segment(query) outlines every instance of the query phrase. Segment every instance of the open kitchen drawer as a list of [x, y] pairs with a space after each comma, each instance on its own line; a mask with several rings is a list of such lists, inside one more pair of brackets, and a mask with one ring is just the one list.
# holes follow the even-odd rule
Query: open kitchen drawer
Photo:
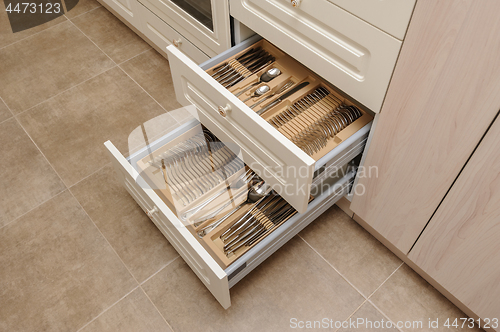
[[[198, 235], [199, 230], [221, 217], [245, 200], [248, 186], [241, 184], [242, 175], [253, 173], [243, 163], [237, 154], [231, 154], [232, 149], [229, 149], [195, 119], [173, 128], [170, 115], [164, 115], [149, 121], [132, 133], [129, 140], [129, 147], [140, 146], [126, 159], [110, 141], [105, 143], [119, 179], [126, 189], [225, 309], [230, 306], [230, 296], [229, 289], [317, 217], [342, 197], [348, 193], [355, 175], [355, 169], [350, 169], [346, 161], [342, 170], [328, 164], [316, 171], [312, 186], [314, 197], [310, 197], [306, 211], [299, 214], [280, 197], [274, 193], [263, 195], [262, 202], [274, 200], [274, 211], [287, 211], [275, 226], [252, 242], [248, 242], [243, 248], [235, 249], [228, 253], [222, 252], [216, 241], [225, 230], [250, 211], [261, 217], [267, 213], [263, 205], [255, 212], [252, 207], [263, 203], [246, 204], [235, 213], [220, 224], [202, 236]], [[217, 197], [199, 211], [203, 216], [214, 210], [218, 211], [217, 217], [194, 226], [195, 214], [186, 213], [208, 201], [213, 197]], [[205, 137], [207, 144], [202, 150], [196, 145], [189, 145], [195, 148], [191, 151], [187, 148], [189, 144], [202, 142]], [[187, 186], [191, 186], [193, 197], [186, 198], [183, 194], [190, 195]], [[219, 210], [219, 206], [226, 202], [231, 203], [223, 209]], [[181, 146], [183, 159], [177, 157]], [[238, 199], [237, 194], [243, 190], [245, 194]], [[221, 180], [208, 183], [217, 177]], [[186, 180], [186, 176], [193, 176], [190, 180]], [[198, 185], [204, 188], [197, 191]], [[212, 172], [204, 172], [212, 168]], [[163, 167], [166, 163], [171, 166]], [[182, 188], [177, 187], [181, 183]]]
[[[307, 211], [310, 197], [314, 172], [327, 164], [342, 165], [363, 151], [373, 118], [370, 111], [344, 94], [267, 41], [255, 36], [199, 66], [172, 45], [167, 48], [177, 99], [183, 106], [196, 105], [196, 118], [223, 142], [232, 144], [227, 145], [249, 166], [300, 213]], [[335, 99], [345, 106], [354, 106], [359, 112], [359, 117], [338, 133], [321, 149], [313, 153], [308, 153], [293, 142], [294, 135], [289, 130], [293, 131], [305, 121], [316, 121], [316, 118], [304, 119], [310, 116], [309, 109], [281, 127], [276, 127], [276, 117], [301, 103], [319, 90], [327, 92], [329, 98]], [[234, 64], [237, 58], [245, 59], [246, 54], [259, 49], [263, 50], [275, 60], [241, 81], [227, 88], [216, 80], [218, 71], [227, 63]], [[250, 97], [257, 87], [251, 88], [238, 97], [234, 94], [241, 92], [271, 67], [276, 67], [282, 71], [280, 75], [267, 83], [270, 87], [270, 91], [261, 97], [244, 102], [243, 100]], [[295, 84], [283, 93], [291, 92], [305, 82], [308, 84], [260, 115], [256, 114], [276, 98], [271, 98], [252, 108], [253, 101], [260, 101], [283, 88], [290, 80]], [[315, 105], [310, 107], [321, 116], [326, 109], [317, 110]]]

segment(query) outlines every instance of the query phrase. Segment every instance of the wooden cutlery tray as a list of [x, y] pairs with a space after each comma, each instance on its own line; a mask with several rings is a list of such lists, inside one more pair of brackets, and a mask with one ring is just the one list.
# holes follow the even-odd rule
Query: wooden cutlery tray
[[[229, 184], [234, 183], [245, 174], [250, 171], [237, 156], [233, 156], [241, 162], [242, 167], [212, 188], [203, 194], [188, 203], [176, 195], [176, 190], [170, 170], [165, 174], [161, 166], [161, 160], [168, 158], [167, 154], [180, 145], [207, 130], [200, 125], [192, 128], [168, 143], [153, 151], [137, 162], [137, 166], [140, 171], [142, 177], [157, 194], [178, 217], [184, 225], [211, 255], [220, 266], [225, 269], [266, 237], [261, 237], [249, 246], [243, 246], [226, 256], [223, 248], [224, 244], [220, 237], [227, 229], [248, 212], [254, 204], [246, 204], [221, 224], [202, 237], [198, 236], [198, 232], [206, 226], [221, 218], [240, 204], [244, 203], [247, 197], [248, 184], [237, 188], [232, 187], [210, 203], [207, 207], [190, 216], [183, 218], [186, 212], [198, 206], [211, 197], [226, 189]], [[217, 214], [217, 216], [202, 223], [194, 225], [195, 218], [209, 214], [234, 198], [233, 202]], [[294, 215], [296, 210], [278, 223], [268, 228], [268, 235]], [[215, 159], [212, 154], [219, 153], [220, 149], [212, 149], [210, 159]], [[183, 183], [199, 180], [194, 178]], [[201, 167], [203, 163], [200, 163], [196, 166]]]
[[[327, 83], [319, 76], [314, 73], [266, 40], [263, 39], [227, 59], [222, 63], [213, 66], [206, 71], [210, 76], [218, 71], [222, 65], [227, 64], [239, 68], [239, 72], [248, 73], [236, 59], [253, 49], [261, 48], [274, 57], [274, 61], [234, 85], [227, 87], [230, 92], [236, 95], [249, 86], [257, 82], [262, 74], [272, 68], [277, 68], [281, 71], [280, 75], [268, 82], [257, 84], [237, 97], [242, 101], [250, 97], [262, 84], [267, 84], [270, 88], [269, 92], [259, 97], [252, 98], [244, 103], [249, 107], [277, 91], [291, 80], [295, 84], [282, 94], [291, 90], [303, 82], [309, 82], [309, 84], [261, 114], [262, 118], [272, 124], [272, 119], [285, 112], [297, 102], [301, 102], [306, 97], [321, 88], [327, 90], [330, 96], [345, 106], [354, 106], [360, 111], [361, 115], [351, 123], [340, 131], [333, 137], [328, 138], [324, 146], [309, 155], [317, 161], [367, 124], [373, 120], [373, 116], [369, 114], [363, 106], [347, 97], [341, 92]], [[277, 128], [284, 136], [293, 141], [293, 134], [301, 131], [318, 120], [328, 112], [334, 109], [327, 104], [319, 106], [315, 104], [291, 120], [282, 128]], [[253, 111], [258, 112], [276, 99], [280, 95], [276, 95], [254, 107]]]

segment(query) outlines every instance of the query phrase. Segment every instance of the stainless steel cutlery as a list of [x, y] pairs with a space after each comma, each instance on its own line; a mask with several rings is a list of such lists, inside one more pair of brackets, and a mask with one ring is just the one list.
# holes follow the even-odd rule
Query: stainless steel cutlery
[[[289, 91], [280, 95], [273, 101], [258, 111], [256, 113], [260, 115], [272, 107], [289, 97], [309, 84], [309, 82], [302, 82], [297, 86]], [[278, 91], [277, 95], [283, 92]]]
[[280, 88], [275, 92], [271, 94], [260, 100], [254, 104], [249, 107], [252, 109], [256, 107], [256, 106], [260, 104], [266, 100], [271, 98], [284, 92], [295, 84], [293, 81], [290, 80], [287, 82]]
[[[326, 88], [321, 87], [297, 101], [291, 106], [284, 111], [270, 119], [269, 122], [284, 134], [289, 136], [292, 141], [305, 152], [312, 155], [327, 145], [328, 139], [332, 138], [362, 115], [361, 111], [354, 106], [347, 106], [338, 98], [329, 92]], [[295, 125], [289, 125], [292, 120]]]
[[250, 85], [235, 95], [237, 97], [238, 97], [245, 92], [252, 88], [252, 87], [264, 82], [269, 82], [281, 74], [281, 73], [280, 69], [276, 68], [271, 68], [265, 72], [258, 78], [257, 82], [254, 83]]
[[213, 69], [212, 77], [225, 87], [228, 88], [234, 85], [276, 61], [274, 57], [260, 47], [257, 48], [251, 49], [242, 55], [219, 66]]
[[185, 206], [186, 206], [213, 188], [244, 167], [244, 163], [228, 148], [221, 142], [216, 139], [209, 131], [204, 131], [187, 140], [179, 143], [165, 152], [154, 158], [149, 164], [155, 167], [161, 168], [164, 179], [170, 188], [173, 196]]

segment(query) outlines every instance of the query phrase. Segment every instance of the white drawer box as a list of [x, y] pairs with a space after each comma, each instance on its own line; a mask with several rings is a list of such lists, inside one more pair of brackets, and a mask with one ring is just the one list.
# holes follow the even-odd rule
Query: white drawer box
[[204, 53], [183, 36], [154, 14], [140, 3], [137, 3], [137, 12], [140, 17], [140, 31], [162, 50], [166, 52], [167, 46], [172, 45], [174, 41], [177, 43], [177, 47], [196, 63], [201, 63], [206, 61], [211, 58]]
[[230, 48], [231, 46], [231, 35], [229, 14], [228, 1], [212, 1], [212, 9], [213, 30], [209, 29], [170, 0], [139, 0], [143, 5], [154, 13], [178, 32], [188, 39], [206, 54], [212, 57]]
[[[378, 28], [403, 41], [416, 1], [416, 0], [337, 0], [327, 0], [348, 11], [354, 15], [368, 22]], [[312, 1], [310, 0], [302, 0], [305, 1]]]
[[[273, 253], [348, 192], [355, 175], [354, 171], [347, 172], [346, 175], [334, 177], [325, 170], [315, 183], [321, 189], [316, 197], [309, 205], [305, 213], [294, 215], [257, 244], [253, 246], [229, 266], [224, 269], [221, 266], [178, 217], [176, 211], [172, 211], [159, 195], [157, 190], [153, 190], [148, 181], [142, 177], [141, 169], [137, 165], [139, 160], [146, 158], [154, 151], [177, 139], [199, 124], [195, 119], [173, 130], [127, 158], [122, 155], [109, 140], [106, 144], [114, 167], [120, 181], [134, 199], [141, 207], [200, 279], [225, 309], [231, 305], [229, 289]], [[144, 128], [158, 124], [145, 123]], [[327, 177], [331, 182], [325, 187]]]
[[[367, 137], [371, 126], [370, 120], [366, 121], [355, 133], [342, 138], [340, 144], [317, 160], [308, 155], [263, 118], [204, 71], [243, 51], [258, 41], [261, 37], [255, 36], [199, 66], [172, 45], [167, 48], [177, 99], [184, 106], [195, 105], [197, 110], [197, 119], [222, 141], [234, 143], [229, 145], [235, 154], [240, 155], [244, 162], [248, 165], [262, 178], [268, 183], [299, 212], [305, 212], [307, 208], [314, 172], [326, 164], [334, 162], [342, 166], [342, 162], [346, 162], [346, 156], [354, 156], [362, 152]], [[220, 115], [219, 107], [231, 108], [225, 117]]]
[[280, 48], [331, 83], [373, 111], [379, 112], [383, 102], [402, 42], [326, 0], [303, 0], [299, 7], [294, 8], [288, 0], [230, 0], [230, 12], [232, 16]]

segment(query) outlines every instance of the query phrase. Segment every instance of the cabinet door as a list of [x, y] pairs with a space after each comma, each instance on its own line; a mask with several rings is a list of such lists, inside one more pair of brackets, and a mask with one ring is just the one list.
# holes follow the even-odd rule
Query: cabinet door
[[[359, 179], [358, 184], [364, 187], [366, 193], [354, 196], [351, 209], [379, 233], [404, 253], [408, 252], [427, 223], [485, 132], [500, 108], [500, 22], [498, 18], [500, 0], [472, 1], [446, 1], [418, 1], [410, 25], [394, 74], [367, 153], [364, 165], [371, 175]], [[378, 178], [373, 170], [375, 166], [378, 170]]]
[[497, 119], [477, 149], [410, 253], [409, 258], [476, 314], [482, 318], [499, 318], [500, 308], [500, 164], [500, 119]]

